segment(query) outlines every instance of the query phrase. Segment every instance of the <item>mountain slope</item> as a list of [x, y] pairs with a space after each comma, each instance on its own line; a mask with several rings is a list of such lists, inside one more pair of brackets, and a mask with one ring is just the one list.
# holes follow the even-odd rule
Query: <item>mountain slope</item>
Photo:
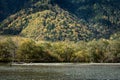
[[87, 40], [103, 38], [108, 38], [113, 34], [120, 31], [120, 14], [119, 16], [120, 10], [119, 1], [117, 0], [105, 0], [107, 1], [101, 0], [56, 0], [34, 0], [28, 1], [26, 0], [26, 2], [23, 2], [24, 4], [23, 8], [14, 14], [2, 21], [0, 25], [0, 34], [5, 34], [20, 35], [26, 37], [32, 38], [36, 40], [48, 40], [50, 41], [67, 40], [77, 41], [82, 40]]
[[23, 8], [23, 6], [27, 3], [29, 3], [27, 2], [31, 0], [0, 0], [0, 21], [4, 20], [6, 18], [12, 14], [16, 13], [18, 11]]
[[[120, 1], [118, 0], [76, 0], [78, 1], [72, 0], [57, 0], [57, 4], [60, 4], [58, 5], [62, 7], [60, 8], [63, 8], [67, 10], [73, 14], [74, 14], [79, 18], [81, 18], [86, 21], [85, 24], [87, 24], [89, 28], [94, 28], [91, 30], [95, 29], [94, 32], [97, 35], [95, 36], [99, 38], [104, 36], [105, 38], [109, 38], [109, 34], [110, 35], [118, 31], [119, 33], [120, 27]], [[70, 5], [67, 5], [68, 4]]]

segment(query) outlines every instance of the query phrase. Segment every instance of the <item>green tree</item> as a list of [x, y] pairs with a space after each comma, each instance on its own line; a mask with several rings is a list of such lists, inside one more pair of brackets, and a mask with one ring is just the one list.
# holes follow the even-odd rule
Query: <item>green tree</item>
[[0, 52], [1, 60], [5, 61], [9, 61], [13, 60], [13, 55], [15, 54], [16, 46], [13, 40], [11, 40], [13, 39], [9, 37], [5, 38], [3, 38], [5, 37], [1, 38], [0, 45]]
[[30, 59], [32, 59], [33, 54], [34, 56], [35, 51], [34, 50], [35, 46], [35, 42], [31, 40], [26, 40], [22, 42], [19, 46], [17, 53], [17, 58], [21, 61], [22, 60], [26, 62], [28, 61], [28, 63]]
[[110, 42], [110, 53], [112, 60], [111, 62], [120, 62], [120, 40], [114, 40]]

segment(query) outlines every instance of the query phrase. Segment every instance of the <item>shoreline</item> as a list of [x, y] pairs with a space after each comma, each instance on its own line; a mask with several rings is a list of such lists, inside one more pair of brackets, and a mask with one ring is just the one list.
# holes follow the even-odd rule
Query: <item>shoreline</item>
[[13, 66], [73, 66], [77, 65], [78, 66], [83, 66], [81, 65], [86, 66], [103, 66], [101, 65], [105, 66], [103, 65], [108, 66], [120, 66], [120, 63], [21, 63], [23, 64], [15, 63], [10, 64]]

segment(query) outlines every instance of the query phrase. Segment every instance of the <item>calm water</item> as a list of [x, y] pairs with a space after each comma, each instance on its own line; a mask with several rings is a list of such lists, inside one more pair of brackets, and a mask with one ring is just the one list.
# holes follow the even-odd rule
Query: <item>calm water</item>
[[25, 65], [21, 66], [17, 65], [18, 66], [12, 66], [12, 67], [8, 65], [4, 66], [6, 65], [1, 65], [0, 68], [0, 80], [120, 80], [120, 66], [118, 65], [89, 65], [73, 64], [57, 65], [51, 65], [47, 64], [49, 65], [31, 65], [23, 66]]

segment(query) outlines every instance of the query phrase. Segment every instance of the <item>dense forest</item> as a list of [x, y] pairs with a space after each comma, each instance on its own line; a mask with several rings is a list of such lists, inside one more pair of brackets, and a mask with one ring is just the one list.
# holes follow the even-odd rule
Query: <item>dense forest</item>
[[118, 0], [0, 0], [0, 62], [9, 62], [15, 60], [13, 61], [22, 62], [20, 61], [27, 62], [120, 62], [120, 7], [120, 1]]

